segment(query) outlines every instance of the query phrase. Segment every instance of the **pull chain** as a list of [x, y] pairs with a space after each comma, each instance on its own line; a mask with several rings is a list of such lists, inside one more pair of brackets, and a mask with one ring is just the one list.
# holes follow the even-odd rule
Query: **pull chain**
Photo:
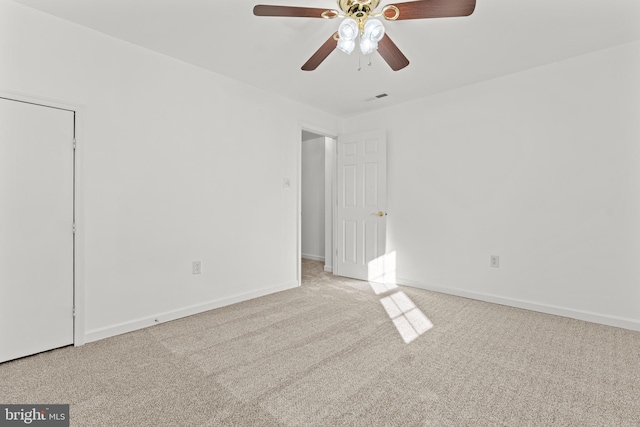
[[[361, 59], [362, 55], [360, 51], [358, 49], [358, 66], [357, 71], [361, 71]], [[360, 44], [361, 34], [358, 34], [358, 45]]]

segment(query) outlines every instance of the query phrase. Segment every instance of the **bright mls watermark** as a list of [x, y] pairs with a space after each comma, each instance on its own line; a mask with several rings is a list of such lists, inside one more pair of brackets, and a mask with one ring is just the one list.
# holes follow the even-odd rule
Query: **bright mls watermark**
[[30, 426], [53, 427], [69, 427], [69, 404], [55, 404], [47, 405], [37, 404], [15, 405], [17, 404], [6, 405], [0, 404], [0, 427], [21, 426], [29, 425]]

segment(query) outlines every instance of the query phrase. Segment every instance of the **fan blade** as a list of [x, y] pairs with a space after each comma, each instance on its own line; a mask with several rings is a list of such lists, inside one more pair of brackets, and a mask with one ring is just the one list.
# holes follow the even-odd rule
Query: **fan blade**
[[433, 18], [454, 17], [468, 16], [472, 14], [475, 8], [476, 0], [419, 0], [385, 6], [383, 13], [384, 17], [390, 20], [394, 20], [395, 11], [392, 6], [398, 9], [397, 21], [398, 20]]
[[301, 68], [302, 70], [307, 71], [311, 71], [316, 69], [328, 56], [337, 46], [337, 41], [338, 33], [336, 32], [321, 46]]
[[327, 11], [326, 9], [301, 7], [278, 6], [266, 5], [256, 5], [253, 10], [254, 15], [259, 16], [291, 17], [321, 18], [323, 12]]
[[378, 51], [383, 58], [395, 72], [409, 65], [409, 61], [395, 44], [389, 37], [386, 33], [383, 38], [378, 42]]

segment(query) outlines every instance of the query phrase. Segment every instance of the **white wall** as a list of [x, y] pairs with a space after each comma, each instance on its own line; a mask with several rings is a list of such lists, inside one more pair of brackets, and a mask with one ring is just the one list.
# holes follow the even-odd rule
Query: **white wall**
[[[84, 106], [80, 137], [82, 174], [81, 181], [83, 220], [79, 225], [84, 272], [77, 280], [84, 285], [84, 326], [88, 341], [153, 324], [157, 317], [160, 321], [297, 285], [296, 182], [301, 120], [330, 130], [339, 127], [337, 118], [223, 77], [5, 0], [0, 0], [0, 91], [20, 94]], [[198, 259], [203, 261], [203, 275], [191, 275], [191, 261]], [[283, 189], [283, 177], [291, 178], [293, 189]]]
[[313, 139], [302, 141], [301, 162], [301, 191], [302, 217], [301, 221], [302, 233], [302, 258], [325, 261], [325, 136]]
[[[388, 251], [397, 251], [397, 277], [401, 283], [636, 329], [640, 326], [640, 42], [635, 42], [479, 84], [358, 117], [343, 124], [345, 133], [369, 129], [371, 123], [388, 123], [388, 186], [389, 190]], [[489, 268], [490, 254], [500, 255], [500, 268]]]

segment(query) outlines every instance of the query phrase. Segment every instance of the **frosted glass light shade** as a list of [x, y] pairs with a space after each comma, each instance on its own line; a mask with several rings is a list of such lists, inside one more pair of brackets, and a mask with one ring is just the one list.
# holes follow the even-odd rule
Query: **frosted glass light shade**
[[350, 18], [346, 18], [340, 25], [338, 31], [340, 41], [341, 40], [354, 41], [358, 34], [358, 24], [354, 19]]
[[379, 20], [375, 19], [368, 19], [364, 26], [364, 32], [363, 37], [367, 38], [376, 43], [382, 39], [385, 33], [385, 29], [383, 25]]
[[337, 47], [342, 51], [348, 54], [352, 53], [355, 48], [356, 42], [355, 44], [355, 40], [347, 40], [339, 37]]
[[360, 49], [362, 54], [364, 55], [368, 55], [376, 51], [378, 46], [378, 43], [373, 41], [372, 40], [368, 38], [362, 37], [360, 41]]

